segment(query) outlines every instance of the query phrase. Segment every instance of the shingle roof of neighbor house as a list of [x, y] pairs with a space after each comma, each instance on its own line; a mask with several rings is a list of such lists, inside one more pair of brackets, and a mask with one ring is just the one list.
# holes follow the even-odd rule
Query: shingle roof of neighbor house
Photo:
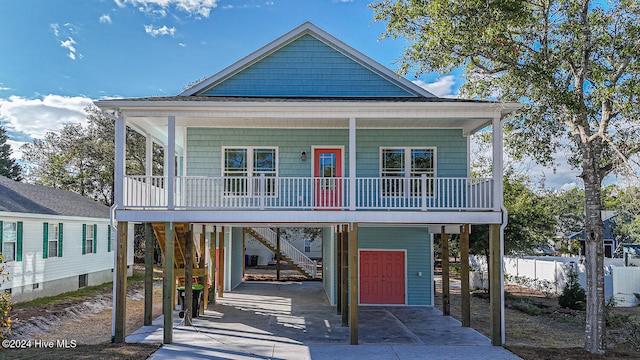
[[110, 211], [108, 206], [103, 205], [98, 202], [69, 191], [24, 183], [14, 181], [8, 178], [0, 176], [0, 211], [35, 214], [88, 217], [99, 218], [110, 218]]

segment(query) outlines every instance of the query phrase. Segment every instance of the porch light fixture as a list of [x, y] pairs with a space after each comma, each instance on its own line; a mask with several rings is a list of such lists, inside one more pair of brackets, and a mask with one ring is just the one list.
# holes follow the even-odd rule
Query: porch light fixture
[[306, 151], [302, 151], [300, 155], [301, 162], [302, 161], [306, 161], [307, 159], [307, 153]]

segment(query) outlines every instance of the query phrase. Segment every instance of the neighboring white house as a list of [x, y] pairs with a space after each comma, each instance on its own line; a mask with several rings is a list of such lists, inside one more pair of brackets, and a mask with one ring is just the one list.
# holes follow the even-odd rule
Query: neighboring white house
[[[102, 284], [113, 280], [114, 252], [114, 236], [109, 224], [109, 208], [95, 201], [68, 191], [23, 183], [14, 181], [5, 177], [0, 177], [0, 248], [9, 276], [8, 280], [0, 281], [0, 291], [9, 292], [14, 302], [22, 302], [45, 296], [51, 296], [74, 290], [85, 286]], [[128, 264], [133, 264], [133, 241], [130, 245]]]

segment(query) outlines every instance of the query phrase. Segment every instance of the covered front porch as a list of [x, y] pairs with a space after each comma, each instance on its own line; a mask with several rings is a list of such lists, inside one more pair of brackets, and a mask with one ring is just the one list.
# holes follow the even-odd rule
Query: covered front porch
[[[460, 322], [431, 307], [361, 307], [359, 324], [361, 347], [349, 346], [349, 327], [342, 326], [341, 317], [328, 302], [320, 282], [247, 282], [221, 298], [198, 318], [193, 319], [193, 326], [186, 326], [175, 316], [174, 343], [166, 344], [153, 355], [150, 359], [198, 358], [251, 359], [259, 358], [292, 359], [382, 358], [407, 359], [423, 358], [428, 354], [429, 359], [465, 359], [469, 358], [504, 359], [519, 359], [501, 347], [491, 346], [490, 340], [473, 329], [461, 326]], [[163, 338], [163, 320], [161, 316], [150, 326], [145, 326], [126, 338], [126, 342], [161, 342]]]

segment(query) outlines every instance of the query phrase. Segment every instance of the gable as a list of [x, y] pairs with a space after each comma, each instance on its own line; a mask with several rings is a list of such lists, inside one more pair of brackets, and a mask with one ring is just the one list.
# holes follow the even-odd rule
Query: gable
[[310, 32], [305, 32], [300, 36], [268, 53], [252, 62], [239, 66], [237, 70], [217, 79], [191, 95], [208, 96], [290, 97], [333, 97], [360, 98], [383, 97], [415, 97], [419, 96], [415, 89], [403, 82], [411, 83], [397, 76], [387, 69], [387, 73], [372, 65], [370, 59], [365, 59], [332, 46], [316, 37]]

